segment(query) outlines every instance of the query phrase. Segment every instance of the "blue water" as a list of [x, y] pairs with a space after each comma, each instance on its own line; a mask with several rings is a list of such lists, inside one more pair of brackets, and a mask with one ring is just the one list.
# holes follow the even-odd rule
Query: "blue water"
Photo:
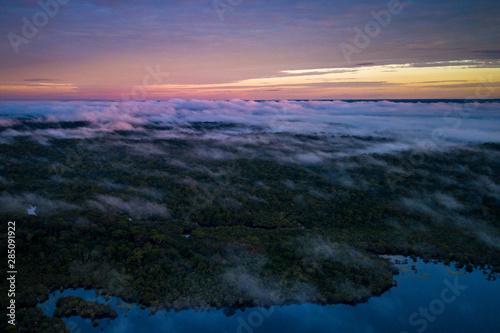
[[[399, 284], [379, 297], [373, 297], [366, 303], [354, 306], [344, 305], [321, 306], [308, 304], [287, 306], [276, 306], [269, 309], [248, 309], [244, 311], [236, 311], [235, 315], [228, 317], [220, 310], [203, 311], [158, 312], [154, 315], [149, 315], [150, 311], [121, 301], [117, 298], [111, 297], [108, 301], [102, 296], [96, 297], [95, 291], [75, 290], [67, 290], [51, 295], [48, 301], [39, 305], [47, 315], [52, 315], [57, 297], [69, 295], [80, 296], [90, 301], [107, 302], [120, 313], [116, 320], [102, 319], [98, 327], [94, 328], [91, 321], [76, 316], [64, 319], [70, 329], [75, 333], [96, 332], [164, 332], [175, 333], [179, 332], [236, 333], [303, 332], [419, 332], [500, 332], [500, 279], [488, 281], [482, 271], [475, 270], [471, 274], [442, 264], [426, 263], [419, 259], [416, 263], [411, 260], [406, 264], [398, 264], [401, 274], [395, 277]], [[410, 268], [415, 264], [416, 272]], [[391, 257], [396, 260], [404, 257]]]

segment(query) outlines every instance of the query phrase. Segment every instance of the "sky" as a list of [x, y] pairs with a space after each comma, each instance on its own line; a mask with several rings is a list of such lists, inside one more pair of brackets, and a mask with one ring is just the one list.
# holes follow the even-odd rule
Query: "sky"
[[460, 0], [416, 0], [408, 1], [386, 0], [363, 1], [285, 0], [193, 0], [171, 1], [89, 0], [28, 0], [10, 1], [0, 0], [0, 99], [99, 99], [120, 100], [217, 99], [333, 99], [500, 98], [500, 3], [495, 0], [464, 1]]

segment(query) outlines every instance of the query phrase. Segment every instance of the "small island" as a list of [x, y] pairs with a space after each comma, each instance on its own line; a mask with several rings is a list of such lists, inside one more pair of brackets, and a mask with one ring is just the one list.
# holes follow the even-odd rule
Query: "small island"
[[79, 316], [83, 318], [88, 318], [94, 321], [94, 326], [97, 326], [96, 319], [104, 319], [106, 318], [115, 319], [118, 315], [116, 311], [112, 309], [110, 305], [106, 305], [95, 302], [90, 302], [85, 300], [81, 297], [70, 296], [59, 297], [56, 303], [56, 308], [53, 315], [58, 318], [75, 316]]

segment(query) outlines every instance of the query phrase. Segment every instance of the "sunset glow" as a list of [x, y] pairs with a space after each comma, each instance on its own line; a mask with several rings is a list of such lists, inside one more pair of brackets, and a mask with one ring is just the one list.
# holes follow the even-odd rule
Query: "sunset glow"
[[498, 44], [498, 6], [492, 1], [467, 2], [397, 1], [364, 2], [358, 1], [280, 1], [271, 3], [264, 1], [236, 1], [230, 10], [217, 10], [211, 1], [170, 1], [161, 5], [153, 1], [96, 1], [86, 2], [60, 1], [50, 7], [44, 7], [32, 1], [3, 2], [0, 6], [0, 34], [4, 36], [0, 45], [0, 99], [133, 99], [138, 100], [179, 98], [216, 99], [368, 99], [391, 98], [467, 98], [474, 95], [477, 89], [488, 89], [488, 98], [500, 97], [500, 66]]

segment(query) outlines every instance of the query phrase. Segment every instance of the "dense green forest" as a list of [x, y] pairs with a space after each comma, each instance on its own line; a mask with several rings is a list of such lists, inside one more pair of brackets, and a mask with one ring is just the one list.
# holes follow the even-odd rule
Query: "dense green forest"
[[[291, 161], [282, 142], [243, 142], [238, 145], [229, 145], [219, 141], [175, 138], [142, 140], [122, 134], [121, 138], [53, 139], [43, 142], [20, 136], [0, 145], [0, 220], [16, 222], [18, 332], [61, 331], [62, 320], [44, 316], [35, 306], [55, 290], [81, 287], [98, 289], [102, 292], [150, 307], [152, 312], [162, 309], [223, 308], [230, 314], [236, 308], [309, 302], [325, 304], [362, 302], [391, 288], [397, 268], [380, 254], [397, 254], [455, 262], [460, 266], [482, 266], [486, 278], [495, 278], [494, 272], [500, 272], [500, 157], [500, 144], [464, 145], [454, 149], [340, 156], [312, 163]], [[347, 140], [353, 145], [381, 140], [371, 137], [333, 137], [290, 135], [286, 138], [305, 150], [310, 144]], [[7, 285], [3, 284], [0, 296], [2, 309], [6, 308]], [[36, 206], [36, 216], [25, 213], [30, 206]], [[4, 227], [1, 236], [4, 245], [7, 235]]]

